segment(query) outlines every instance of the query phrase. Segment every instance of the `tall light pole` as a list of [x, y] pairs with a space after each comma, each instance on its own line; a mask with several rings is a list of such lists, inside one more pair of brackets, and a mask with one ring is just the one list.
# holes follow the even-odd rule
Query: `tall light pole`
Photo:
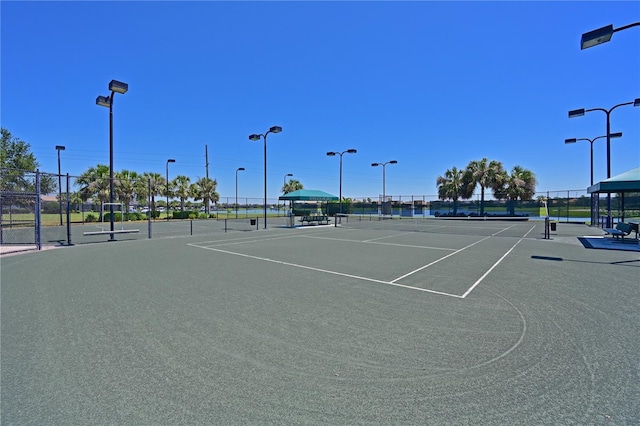
[[175, 163], [176, 159], [168, 159], [166, 163], [166, 198], [167, 202], [166, 209], [167, 221], [169, 221], [169, 182], [168, 167], [169, 163]]
[[397, 164], [397, 160], [390, 160], [390, 161], [382, 163], [372, 163], [372, 167], [382, 166], [383, 170], [383, 189], [382, 210], [382, 214], [384, 214], [384, 204], [386, 201], [386, 178], [385, 169], [387, 164]]
[[[590, 186], [593, 186], [594, 182], [594, 173], [593, 150], [593, 144], [596, 140], [607, 137], [606, 135], [602, 135], [592, 139], [584, 138], [573, 138], [565, 139], [565, 144], [575, 143], [578, 141], [590, 141]], [[591, 224], [593, 225], [597, 223], [597, 210], [595, 200], [598, 194], [592, 193], [591, 196]], [[622, 136], [621, 132], [617, 133], [614, 133], [609, 136], [612, 138], [618, 138]]]
[[340, 164], [339, 187], [339, 213], [341, 214], [343, 213], [342, 206], [343, 201], [342, 192], [342, 158], [345, 153], [353, 154], [357, 153], [357, 149], [350, 149], [340, 152], [327, 152], [327, 156], [331, 156], [339, 155], [340, 157]]
[[[635, 101], [618, 104], [608, 109], [600, 108], [584, 109], [584, 108], [568, 111], [568, 118], [573, 118], [585, 115], [586, 112], [597, 111], [603, 111], [606, 115], [606, 134], [607, 144], [606, 148], [607, 158], [607, 178], [611, 177], [610, 141], [611, 137], [610, 128], [610, 115], [612, 111], [621, 106], [632, 105], [635, 107], [640, 106], [640, 98], [636, 98]], [[611, 194], [607, 193], [607, 227], [611, 227]]]
[[64, 225], [63, 224], [62, 213], [62, 201], [61, 180], [61, 172], [60, 151], [61, 151], [65, 150], [65, 146], [56, 145], [55, 148], [57, 151], [58, 166], [59, 196], [59, 208], [60, 226]]
[[633, 27], [640, 26], [640, 22], [636, 22], [616, 29], [614, 29], [612, 24], [586, 33], [582, 34], [581, 41], [581, 50], [588, 48], [607, 42], [609, 42], [613, 34], [613, 33]]
[[109, 194], [110, 206], [110, 231], [112, 231], [109, 241], [115, 241], [114, 234], [114, 213], [113, 209], [114, 195], [114, 178], [113, 155], [113, 110], [114, 94], [116, 93], [125, 94], [128, 90], [128, 84], [114, 80], [109, 83], [110, 96], [98, 96], [96, 99], [96, 104], [100, 106], [109, 107], [109, 150], [110, 154], [109, 167], [109, 177], [110, 181], [109, 186], [110, 190]]
[[243, 171], [246, 169], [242, 167], [240, 167], [236, 169], [235, 178], [235, 195], [236, 215], [236, 219], [238, 216], [238, 171]]
[[282, 131], [282, 127], [276, 126], [272, 126], [266, 133], [262, 134], [253, 134], [249, 135], [249, 140], [254, 141], [259, 141], [262, 137], [264, 141], [264, 229], [267, 229], [267, 135], [270, 133], [279, 133]]

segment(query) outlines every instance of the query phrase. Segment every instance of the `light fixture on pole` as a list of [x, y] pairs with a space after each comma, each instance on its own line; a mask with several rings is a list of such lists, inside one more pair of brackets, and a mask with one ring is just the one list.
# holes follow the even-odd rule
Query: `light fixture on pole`
[[384, 214], [384, 206], [386, 202], [386, 176], [385, 169], [387, 164], [397, 164], [397, 160], [390, 160], [390, 161], [382, 163], [372, 163], [372, 167], [382, 166], [383, 170], [383, 187], [382, 210], [381, 209], [383, 216]]
[[167, 202], [166, 205], [166, 209], [167, 221], [169, 221], [169, 184], [168, 167], [169, 163], [175, 163], [176, 159], [168, 159], [166, 163], [166, 198]]
[[238, 216], [238, 171], [243, 171], [246, 169], [242, 167], [240, 167], [236, 169], [235, 178], [235, 199], [236, 215], [236, 219]]
[[341, 214], [343, 213], [342, 204], [343, 200], [342, 193], [342, 158], [345, 153], [353, 154], [357, 153], [357, 149], [350, 149], [340, 152], [327, 152], [326, 155], [331, 157], [334, 156], [339, 155], [340, 157], [340, 163], [339, 186], [339, 213]]
[[266, 133], [262, 134], [253, 134], [249, 135], [249, 140], [254, 141], [259, 141], [261, 137], [264, 141], [264, 220], [264, 229], [267, 229], [267, 135], [270, 133], [279, 133], [282, 131], [282, 127], [276, 126], [272, 126]]
[[[583, 116], [586, 112], [597, 111], [603, 111], [606, 115], [606, 134], [607, 144], [606, 148], [607, 158], [607, 178], [611, 178], [611, 168], [610, 145], [611, 134], [610, 131], [610, 115], [612, 111], [621, 106], [632, 105], [635, 107], [640, 106], [640, 98], [636, 98], [635, 101], [618, 104], [608, 109], [600, 108], [584, 109], [584, 108], [568, 111], [568, 118], [573, 118]], [[607, 193], [607, 220], [606, 227], [611, 227], [611, 194]]]
[[56, 145], [55, 148], [57, 151], [58, 167], [59, 199], [59, 208], [60, 226], [64, 225], [63, 224], [62, 213], [62, 202], [61, 181], [61, 170], [60, 155], [60, 151], [61, 151], [65, 150], [65, 146]]
[[114, 234], [114, 213], [113, 209], [114, 197], [114, 178], [113, 155], [113, 110], [114, 94], [116, 93], [125, 94], [128, 90], [128, 84], [113, 80], [109, 84], [110, 96], [98, 96], [96, 99], [96, 104], [100, 106], [109, 107], [109, 150], [110, 154], [109, 167], [109, 189], [110, 211], [110, 230], [111, 232], [109, 241], [115, 241]]
[[616, 29], [614, 29], [612, 24], [586, 33], [582, 34], [581, 41], [581, 50], [595, 46], [610, 41], [613, 33], [633, 27], [640, 25], [640, 22], [636, 22]]

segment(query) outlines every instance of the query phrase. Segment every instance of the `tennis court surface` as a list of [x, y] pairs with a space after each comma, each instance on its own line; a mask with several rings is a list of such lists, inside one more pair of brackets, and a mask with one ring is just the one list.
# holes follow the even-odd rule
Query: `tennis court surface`
[[549, 240], [544, 238], [543, 223], [534, 221], [360, 220], [343, 217], [339, 226], [311, 226], [135, 240], [83, 245], [2, 258], [1, 404], [3, 424], [428, 424], [636, 424], [640, 414], [639, 338], [640, 252], [585, 249], [578, 238], [601, 233], [584, 225], [560, 224]]

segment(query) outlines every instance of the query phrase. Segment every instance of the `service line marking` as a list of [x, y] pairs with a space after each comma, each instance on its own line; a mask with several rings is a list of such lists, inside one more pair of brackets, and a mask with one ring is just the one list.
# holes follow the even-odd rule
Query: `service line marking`
[[188, 244], [189, 246], [238, 256], [248, 258], [264, 261], [272, 263], [314, 271], [356, 279], [371, 282], [398, 287], [425, 292], [456, 298], [461, 298], [461, 296], [453, 294], [411, 286], [365, 277], [349, 274], [303, 265], [256, 256], [220, 249], [212, 247], [202, 246], [195, 244]]
[[431, 249], [436, 250], [451, 251], [455, 251], [456, 249], [438, 247], [411, 245], [396, 243], [390, 243], [382, 242], [371, 240], [363, 240], [365, 241], [347, 239], [313, 236], [309, 235], [305, 235], [301, 237], [316, 239], [320, 239], [336, 241], [340, 241], [356, 243], [362, 243], [395, 246], [399, 247], [416, 248]]

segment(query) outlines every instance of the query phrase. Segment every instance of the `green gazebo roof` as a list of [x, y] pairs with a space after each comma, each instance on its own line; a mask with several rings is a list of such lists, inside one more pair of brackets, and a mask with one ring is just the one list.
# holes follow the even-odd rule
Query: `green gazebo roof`
[[319, 190], [313, 190], [301, 189], [284, 195], [279, 197], [279, 200], [302, 201], [339, 201], [339, 197], [330, 194]]

